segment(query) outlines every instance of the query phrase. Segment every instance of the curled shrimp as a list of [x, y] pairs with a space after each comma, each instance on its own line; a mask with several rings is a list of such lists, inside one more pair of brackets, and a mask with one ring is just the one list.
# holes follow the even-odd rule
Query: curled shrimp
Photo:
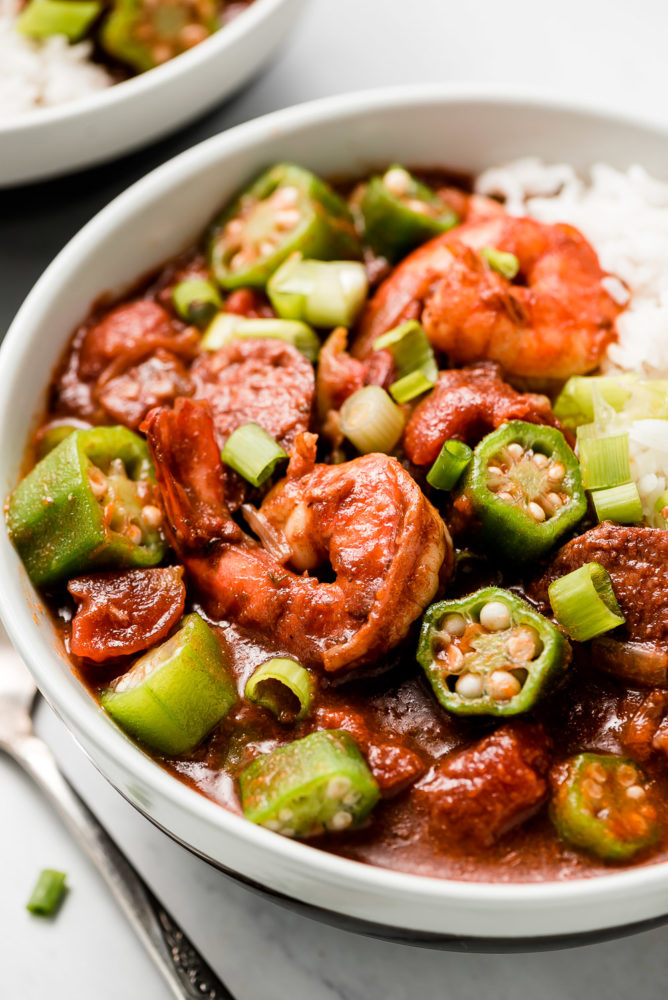
[[[258, 513], [261, 521], [288, 545], [285, 563], [243, 532], [230, 517], [225, 505], [223, 473], [208, 407], [184, 398], [172, 409], [154, 410], [146, 421], [147, 440], [155, 465], [169, 537], [212, 619], [229, 620], [262, 635], [308, 664], [334, 672], [371, 662], [397, 644], [436, 593], [441, 578], [450, 574], [453, 561], [452, 543], [443, 521], [402, 466], [387, 455], [371, 454], [337, 466], [315, 465], [315, 435], [299, 434], [286, 476], [266, 497]], [[334, 579], [323, 583], [314, 573], [329, 562]]]
[[[485, 360], [499, 361], [508, 375], [545, 379], [562, 379], [593, 370], [599, 365], [609, 343], [615, 339], [615, 319], [621, 310], [604, 287], [605, 274], [591, 245], [574, 227], [564, 224], [547, 225], [528, 218], [516, 218], [500, 212], [475, 218], [426, 243], [404, 259], [380, 287], [365, 309], [353, 352], [359, 359], [370, 355], [374, 339], [404, 320], [419, 318], [431, 342], [456, 365]], [[484, 248], [515, 254], [519, 263], [519, 275], [511, 281], [495, 271], [481, 252]]]

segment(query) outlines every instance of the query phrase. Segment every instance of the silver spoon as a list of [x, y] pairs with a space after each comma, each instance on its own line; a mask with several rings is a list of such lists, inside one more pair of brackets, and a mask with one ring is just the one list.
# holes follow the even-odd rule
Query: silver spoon
[[37, 688], [26, 666], [11, 644], [4, 629], [0, 623], [0, 750], [4, 750], [28, 773], [49, 799], [73, 836], [99, 871], [177, 1000], [235, 1000], [170, 915], [160, 904], [125, 856], [64, 778], [49, 748], [34, 733], [30, 714], [37, 694]]

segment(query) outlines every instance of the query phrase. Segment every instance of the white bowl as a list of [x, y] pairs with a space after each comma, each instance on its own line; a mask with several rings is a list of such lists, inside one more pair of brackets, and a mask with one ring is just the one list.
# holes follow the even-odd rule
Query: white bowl
[[231, 94], [258, 70], [282, 42], [299, 14], [305, 0], [255, 0], [250, 7], [213, 36], [194, 48], [163, 65], [108, 88], [51, 108], [37, 109], [0, 122], [0, 187], [42, 179], [101, 162], [147, 144], [199, 115]]
[[[22, 307], [0, 351], [0, 485], [3, 496], [15, 485], [27, 437], [44, 401], [44, 391], [71, 331], [102, 292], [118, 292], [196, 240], [211, 216], [237, 188], [270, 163], [289, 158], [325, 175], [355, 174], [394, 161], [472, 171], [524, 154], [537, 154], [551, 161], [569, 161], [579, 168], [601, 159], [622, 168], [638, 161], [659, 176], [666, 177], [667, 134], [655, 128], [597, 111], [486, 91], [432, 86], [343, 96], [311, 103], [267, 116], [210, 139], [160, 167], [112, 202], [66, 246], [40, 279]], [[606, 931], [659, 918], [668, 913], [668, 864], [664, 863], [581, 880], [532, 884], [467, 883], [407, 875], [346, 860], [311, 846], [285, 839], [233, 815], [170, 776], [117, 729], [75, 677], [39, 595], [35, 593], [4, 531], [0, 535], [0, 612], [13, 641], [29, 664], [43, 693], [101, 772], [132, 802], [163, 829], [211, 862], [256, 885], [321, 910], [326, 915], [364, 921], [385, 934], [475, 938], [482, 947], [502, 938], [524, 947], [561, 936]]]

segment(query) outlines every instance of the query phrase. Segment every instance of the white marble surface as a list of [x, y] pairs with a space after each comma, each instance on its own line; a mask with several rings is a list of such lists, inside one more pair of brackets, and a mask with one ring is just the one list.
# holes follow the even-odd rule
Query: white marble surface
[[[668, 6], [655, 0], [638, 0], [633, 6], [621, 0], [564, 0], [552, 6], [523, 0], [453, 4], [438, 0], [310, 0], [309, 9], [292, 41], [268, 72], [239, 98], [158, 147], [113, 165], [49, 184], [0, 194], [0, 333], [44, 265], [76, 229], [107, 200], [148, 169], [197, 140], [244, 119], [306, 98], [388, 83], [453, 80], [524, 84], [539, 92], [578, 97], [667, 121], [665, 44]], [[52, 746], [69, 776], [239, 1000], [403, 1000], [415, 996], [453, 1000], [599, 1000], [656, 1000], [664, 995], [668, 971], [667, 930], [658, 930], [613, 943], [551, 954], [500, 956], [456, 955], [419, 950], [358, 937], [293, 915], [235, 885], [178, 847], [132, 810], [93, 769], [49, 710], [42, 705], [38, 713], [38, 730]], [[11, 1000], [166, 1000], [167, 992], [99, 880], [36, 792], [9, 761], [0, 757], [0, 855], [4, 859], [0, 909], [0, 999]], [[44, 866], [64, 869], [72, 889], [56, 922], [29, 917], [23, 907], [37, 873]]]

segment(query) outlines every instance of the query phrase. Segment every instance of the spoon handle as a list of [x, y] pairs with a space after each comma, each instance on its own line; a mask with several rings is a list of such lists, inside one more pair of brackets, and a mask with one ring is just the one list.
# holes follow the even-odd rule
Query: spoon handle
[[162, 906], [125, 856], [63, 776], [49, 748], [35, 735], [27, 734], [6, 748], [47, 796], [72, 835], [85, 851], [100, 873], [177, 1000], [235, 1000], [171, 916]]

